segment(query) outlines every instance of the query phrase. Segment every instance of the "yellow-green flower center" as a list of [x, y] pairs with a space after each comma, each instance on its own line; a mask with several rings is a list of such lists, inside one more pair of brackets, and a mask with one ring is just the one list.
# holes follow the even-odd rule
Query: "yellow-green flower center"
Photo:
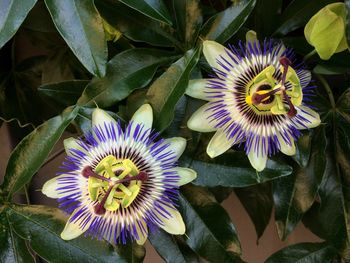
[[111, 211], [117, 211], [120, 207], [127, 208], [133, 202], [139, 193], [143, 182], [149, 178], [145, 172], [140, 172], [132, 161], [128, 159], [120, 160], [111, 155], [109, 155], [99, 162], [93, 172], [91, 167], [86, 167], [83, 171], [83, 176], [88, 177], [88, 189], [89, 195], [92, 201], [98, 201], [98, 203], [95, 207], [95, 214], [104, 214], [106, 210]]
[[[287, 113], [290, 117], [295, 116], [296, 112], [295, 106], [299, 106], [302, 102], [303, 95], [299, 77], [293, 68], [289, 67], [290, 63], [288, 59], [282, 57], [280, 61], [282, 65], [281, 68], [282, 76], [281, 80], [277, 80], [273, 76], [276, 70], [273, 65], [268, 66], [262, 71], [247, 85], [246, 92], [246, 103], [254, 108], [257, 113], [271, 113], [277, 115]], [[292, 88], [286, 89], [285, 83], [288, 82], [291, 84]], [[286, 101], [288, 105], [285, 104]]]

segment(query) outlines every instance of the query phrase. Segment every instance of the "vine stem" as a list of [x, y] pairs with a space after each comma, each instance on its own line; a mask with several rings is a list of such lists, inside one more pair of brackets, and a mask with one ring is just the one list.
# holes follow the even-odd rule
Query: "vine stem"
[[333, 111], [336, 107], [336, 105], [333, 93], [328, 83], [325, 78], [321, 75], [316, 75], [317, 77], [320, 81], [325, 89], [330, 100], [330, 101]]
[[304, 61], [306, 61], [310, 59], [312, 57], [317, 53], [316, 49], [313, 50], [304, 56]]

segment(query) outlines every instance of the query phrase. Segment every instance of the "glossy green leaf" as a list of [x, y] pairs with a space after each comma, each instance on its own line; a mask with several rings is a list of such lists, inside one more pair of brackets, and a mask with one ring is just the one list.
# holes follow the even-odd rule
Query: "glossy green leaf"
[[159, 66], [169, 63], [175, 58], [173, 54], [165, 51], [151, 49], [141, 48], [139, 49], [130, 49], [118, 54], [108, 62], [106, 76], [102, 78], [94, 78], [84, 91], [78, 101], [78, 105], [84, 105], [95, 106], [96, 104], [100, 107], [108, 107], [126, 98], [133, 90], [142, 88], [149, 84]]
[[297, 162], [299, 166], [304, 167], [308, 164], [310, 156], [311, 146], [311, 137], [310, 132], [304, 132], [302, 136], [296, 141], [296, 153], [292, 158]]
[[63, 114], [52, 118], [45, 122], [28, 135], [16, 146], [11, 155], [7, 166], [3, 183], [2, 188], [7, 194], [7, 198], [10, 199], [13, 193], [14, 193], [21, 189], [24, 185], [30, 181], [32, 177], [38, 170], [47, 157], [57, 141], [58, 141], [65, 129], [75, 117], [80, 109], [76, 108], [72, 109], [68, 108]]
[[158, 230], [150, 231], [148, 238], [151, 243], [161, 257], [168, 263], [184, 263], [182, 262], [190, 263], [194, 263], [199, 262], [197, 257], [193, 251], [189, 248], [187, 246], [184, 242], [176, 237], [171, 235], [160, 229], [156, 229]]
[[54, 103], [60, 106], [67, 107], [75, 104], [78, 99], [81, 95], [84, 89], [89, 82], [85, 80], [74, 80], [70, 81], [66, 81], [55, 83], [43, 85], [38, 88], [38, 93], [47, 98]]
[[7, 41], [14, 35], [30, 11], [34, 6], [37, 0], [28, 0], [24, 1], [18, 0], [7, 0], [0, 3], [0, 48], [2, 48]]
[[304, 262], [311, 263], [332, 262], [332, 259], [336, 256], [337, 252], [334, 248], [326, 243], [301, 243], [289, 246], [275, 253], [266, 260], [265, 263], [299, 263]]
[[35, 261], [33, 257], [28, 250], [25, 240], [19, 237], [15, 232], [12, 225], [9, 223], [7, 213], [7, 208], [6, 208], [0, 212], [0, 241], [1, 239], [0, 246], [0, 262], [23, 263], [34, 263]]
[[218, 157], [211, 161], [206, 162], [190, 158], [183, 159], [182, 163], [183, 167], [189, 165], [189, 167], [197, 171], [197, 179], [193, 183], [197, 185], [211, 187], [217, 186], [238, 187], [244, 187], [261, 183], [276, 179], [280, 177], [289, 176], [292, 172], [292, 168], [285, 164], [273, 160], [269, 160], [266, 167], [262, 172], [258, 173], [251, 166], [244, 152], [230, 152]]
[[44, 0], [57, 29], [75, 55], [89, 72], [96, 76], [104, 76], [106, 71], [107, 55], [107, 45], [101, 18], [94, 4], [93, 0], [78, 1], [64, 0]]
[[140, 42], [144, 42], [156, 46], [165, 46], [169, 47], [176, 46], [181, 46], [181, 44], [178, 40], [174, 38], [173, 33], [174, 30], [168, 25], [164, 23], [159, 22], [147, 17], [117, 1], [113, 2], [100, 0], [96, 2], [96, 6], [97, 6], [103, 18], [107, 20], [109, 24], [114, 26], [128, 38], [134, 41]]
[[279, 236], [283, 241], [292, 232], [301, 219], [302, 215], [311, 207], [317, 197], [319, 188], [321, 184], [324, 175], [326, 163], [326, 158], [324, 153], [326, 149], [326, 144], [325, 131], [323, 127], [320, 127], [315, 135], [313, 139], [312, 149], [310, 159], [306, 167], [302, 168], [296, 167], [291, 177], [285, 178], [274, 182], [273, 196], [275, 204], [275, 218]]
[[338, 2], [335, 0], [321, 0], [315, 1], [293, 0], [282, 13], [282, 20], [281, 24], [278, 29], [273, 33], [276, 35], [285, 35], [299, 28], [304, 26], [313, 15], [322, 8], [328, 4], [334, 2]]
[[168, 11], [162, 0], [121, 0], [121, 2], [136, 10], [149, 17], [153, 19], [161, 21], [170, 25], [172, 24], [172, 23], [169, 12]]
[[185, 44], [185, 49], [190, 49], [194, 45], [197, 40], [198, 35], [203, 21], [202, 12], [199, 3], [201, 2], [198, 0], [173, 0], [173, 7], [176, 19], [176, 26], [179, 36]]
[[232, 6], [221, 12], [213, 16], [206, 22], [201, 30], [201, 35], [203, 39], [208, 40], [214, 40], [220, 43], [224, 43], [236, 33], [246, 20], [250, 14], [256, 4], [256, 0], [244, 0], [237, 3], [233, 3]]
[[244, 188], [236, 188], [234, 189], [237, 196], [247, 212], [253, 223], [257, 234], [257, 239], [259, 239], [263, 234], [270, 220], [273, 206], [273, 202], [270, 184], [260, 184]]
[[143, 247], [135, 245], [116, 246], [115, 248], [105, 242], [94, 239], [86, 238], [82, 236], [70, 241], [61, 240], [60, 234], [64, 227], [67, 217], [59, 209], [42, 206], [33, 206], [14, 206], [9, 208], [8, 217], [16, 232], [23, 238], [28, 240], [33, 250], [43, 258], [50, 262], [58, 262], [62, 263], [75, 262], [119, 262], [124, 263], [135, 262], [142, 262], [145, 255], [145, 251]]
[[186, 226], [186, 234], [189, 238], [185, 242], [199, 255], [210, 262], [242, 262], [239, 257], [241, 250], [240, 244], [236, 232], [235, 228], [226, 211], [216, 202], [215, 197], [203, 188], [188, 185], [182, 188], [182, 193], [180, 196], [180, 210]]
[[186, 90], [191, 72], [196, 65], [199, 58], [201, 49], [197, 47], [197, 48], [187, 51], [184, 56], [170, 66], [165, 73], [162, 74], [150, 87], [147, 93], [147, 100], [152, 106], [155, 117], [155, 128], [160, 131], [164, 130], [169, 125], [173, 118], [175, 106], [179, 99], [182, 97]]
[[317, 74], [326, 75], [337, 75], [344, 74], [350, 71], [350, 68], [338, 66], [329, 65], [325, 64], [319, 64], [315, 67], [313, 68], [313, 72]]

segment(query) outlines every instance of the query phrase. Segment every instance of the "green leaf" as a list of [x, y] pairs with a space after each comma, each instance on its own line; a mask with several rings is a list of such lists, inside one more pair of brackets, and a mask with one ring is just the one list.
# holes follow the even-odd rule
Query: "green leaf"
[[130, 49], [118, 54], [109, 61], [107, 65], [107, 71], [105, 77], [101, 78], [94, 78], [84, 91], [78, 101], [78, 105], [94, 106], [96, 104], [103, 108], [111, 106], [117, 102], [126, 98], [133, 90], [142, 88], [149, 84], [153, 77], [158, 67], [168, 63], [175, 58], [173, 54], [165, 51], [152, 49], [140, 48], [138, 49]]
[[311, 148], [311, 137], [310, 132], [304, 132], [301, 137], [297, 140], [295, 145], [296, 147], [296, 153], [292, 158], [297, 162], [299, 166], [304, 167], [308, 164], [310, 156]]
[[197, 171], [197, 179], [193, 183], [197, 185], [211, 187], [217, 186], [238, 187], [244, 187], [261, 183], [276, 179], [280, 177], [289, 176], [292, 172], [292, 168], [289, 166], [279, 162], [271, 160], [268, 161], [266, 167], [262, 172], [258, 173], [251, 166], [244, 152], [228, 152], [223, 155], [218, 157], [213, 160], [206, 162], [189, 158], [183, 158], [182, 162], [182, 166], [188, 166], [196, 171]]
[[165, 73], [164, 73], [152, 84], [147, 93], [147, 99], [153, 108], [155, 117], [155, 128], [159, 131], [164, 130], [170, 123], [174, 117], [174, 112], [175, 106], [179, 99], [182, 97], [186, 90], [191, 72], [196, 65], [200, 56], [201, 48], [197, 47], [186, 52], [184, 56], [170, 66]]
[[275, 204], [275, 218], [279, 236], [283, 241], [289, 235], [300, 221], [302, 216], [313, 204], [317, 196], [324, 174], [326, 166], [326, 158], [324, 153], [326, 149], [326, 140], [324, 127], [320, 127], [315, 135], [313, 139], [312, 150], [309, 162], [305, 168], [296, 167], [291, 177], [281, 179], [274, 182], [273, 196]]
[[185, 50], [190, 49], [194, 45], [198, 38], [199, 31], [202, 25], [203, 19], [201, 11], [199, 4], [200, 0], [173, 0], [173, 6], [176, 19], [176, 28], [180, 38], [185, 44]]
[[132, 262], [142, 262], [145, 252], [143, 247], [135, 245], [116, 246], [115, 250], [112, 245], [108, 245], [106, 242], [84, 237], [79, 237], [71, 241], [66, 241], [60, 238], [60, 234], [63, 229], [66, 222], [67, 218], [59, 209], [42, 206], [14, 206], [10, 207], [8, 214], [9, 219], [15, 230], [21, 237], [28, 240], [33, 250], [44, 259], [50, 262], [58, 262], [62, 263], [69, 262], [121, 262], [125, 263]]
[[315, 67], [313, 68], [313, 72], [317, 74], [326, 75], [336, 75], [345, 74], [350, 71], [350, 68], [338, 66], [329, 65], [325, 64], [319, 64]]
[[84, 89], [89, 82], [85, 80], [73, 80], [71, 81], [66, 81], [55, 83], [43, 85], [38, 88], [39, 94], [47, 98], [55, 104], [64, 108], [75, 104], [78, 99], [81, 95]]
[[186, 243], [199, 255], [210, 262], [242, 262], [239, 257], [241, 250], [240, 244], [236, 232], [235, 228], [226, 211], [216, 202], [215, 197], [203, 188], [188, 185], [184, 187], [183, 186], [180, 197], [180, 210], [186, 226], [186, 233], [188, 237]]
[[16, 32], [30, 11], [34, 6], [37, 0], [28, 0], [24, 1], [20, 0], [9, 0], [7, 1], [2, 1], [0, 11], [0, 48], [2, 48], [7, 41], [11, 39], [11, 38]]
[[94, 4], [93, 0], [78, 1], [64, 0], [44, 0], [57, 29], [75, 55], [89, 72], [96, 76], [104, 76], [106, 71], [107, 55], [107, 45], [101, 18]]
[[334, 248], [326, 243], [301, 243], [286, 247], [279, 251], [275, 253], [266, 260], [265, 263], [297, 263], [301, 262], [314, 263], [328, 262], [332, 262], [332, 259], [336, 256], [337, 252]]
[[221, 12], [213, 16], [206, 22], [201, 30], [201, 35], [203, 39], [210, 40], [214, 40], [220, 43], [224, 43], [236, 33], [246, 20], [254, 8], [257, 0], [244, 0], [237, 3], [233, 3], [232, 6]]
[[7, 194], [7, 198], [10, 199], [14, 193], [21, 189], [24, 185], [30, 181], [32, 177], [38, 170], [49, 154], [56, 142], [58, 141], [65, 129], [76, 116], [79, 108], [69, 109], [61, 115], [52, 118], [45, 122], [24, 138], [16, 147], [13, 151], [8, 162], [3, 183], [2, 188]]
[[190, 263], [194, 263], [198, 262], [197, 256], [195, 254], [184, 242], [176, 237], [171, 235], [160, 229], [156, 229], [158, 230], [150, 231], [148, 238], [151, 243], [161, 257], [168, 263], [184, 263], [182, 262]]
[[104, 0], [96, 1], [96, 5], [104, 19], [110, 24], [116, 28], [121, 32], [128, 38], [134, 41], [140, 42], [144, 42], [156, 46], [160, 46], [173, 47], [174, 45], [181, 46], [181, 44], [178, 40], [174, 38], [173, 33], [174, 30], [168, 25], [164, 23], [151, 19], [128, 7], [118, 1], [112, 2]]
[[23, 263], [34, 263], [35, 261], [33, 257], [28, 250], [25, 240], [21, 239], [15, 232], [12, 226], [8, 220], [8, 217], [6, 213], [7, 209], [5, 208], [0, 214], [0, 241], [1, 239], [0, 246], [0, 262]]
[[237, 196], [247, 212], [248, 212], [249, 216], [254, 224], [255, 229], [257, 234], [257, 239], [259, 239], [263, 234], [270, 220], [273, 206], [273, 202], [270, 184], [260, 184], [244, 188], [238, 188], [234, 189]]
[[156, 20], [172, 25], [172, 22], [168, 11], [162, 0], [121, 0], [121, 2], [132, 8], [149, 17]]
[[315, 1], [293, 0], [287, 7], [282, 14], [283, 19], [280, 26], [278, 28], [274, 33], [274, 35], [285, 35], [301, 27], [303, 27], [314, 14], [329, 3], [336, 2], [335, 0], [321, 0]]

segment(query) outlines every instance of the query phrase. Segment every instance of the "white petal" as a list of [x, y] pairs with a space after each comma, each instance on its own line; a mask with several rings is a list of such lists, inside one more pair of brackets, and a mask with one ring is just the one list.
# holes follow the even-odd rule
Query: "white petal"
[[280, 146], [280, 151], [285, 154], [290, 156], [295, 155], [296, 151], [294, 140], [291, 136], [287, 135], [290, 141], [290, 144], [287, 143], [279, 133], [278, 132], [277, 136]]
[[192, 181], [197, 177], [197, 173], [193, 170], [189, 168], [180, 167], [176, 167], [175, 169], [177, 172], [180, 178], [178, 182], [178, 186], [181, 186], [191, 182]]
[[64, 195], [58, 193], [57, 189], [59, 186], [58, 182], [59, 184], [58, 178], [64, 177], [66, 175], [62, 175], [55, 177], [46, 182], [45, 183], [43, 186], [42, 190], [41, 190], [43, 194], [47, 196], [47, 197], [54, 198], [60, 198]]
[[228, 139], [226, 134], [224, 130], [222, 129], [218, 129], [220, 130], [217, 130], [213, 137], [211, 139], [207, 147], [207, 154], [212, 158], [214, 158], [222, 154], [232, 147], [231, 146], [235, 143], [235, 137], [230, 139]]
[[176, 157], [175, 160], [178, 160], [184, 151], [186, 147], [187, 142], [185, 138], [179, 137], [172, 137], [174, 138], [169, 138], [164, 140], [165, 145], [166, 144], [170, 144], [167, 149], [168, 149], [175, 153]]
[[182, 218], [181, 214], [176, 210], [176, 208], [171, 205], [171, 208], [166, 206], [162, 207], [171, 215], [169, 216], [167, 215], [168, 218], [162, 217], [164, 216], [159, 215], [159, 220], [160, 218], [163, 224], [159, 226], [170, 234], [179, 235], [183, 235], [185, 232], [185, 225]]
[[[78, 220], [74, 220], [74, 222], [70, 222], [70, 219], [82, 208], [80, 207], [74, 210], [74, 211], [68, 220], [66, 224], [64, 229], [61, 234], [61, 238], [65, 240], [71, 240], [79, 236], [85, 232], [90, 226], [93, 220], [92, 219], [93, 217], [91, 216], [89, 221], [85, 223], [88, 213], [84, 216], [81, 216]], [[78, 224], [83, 223], [80, 225]]]
[[194, 98], [209, 101], [207, 92], [206, 94], [205, 92], [205, 88], [207, 84], [208, 79], [196, 79], [188, 81], [190, 82], [186, 90], [185, 94]]
[[209, 120], [206, 118], [210, 115], [209, 114], [206, 110], [211, 106], [207, 103], [201, 107], [195, 112], [193, 114], [190, 118], [187, 123], [188, 128], [199, 132], [212, 132], [217, 130], [218, 129], [214, 127], [215, 125], [213, 122], [209, 123]]
[[71, 149], [79, 150], [80, 151], [85, 152], [85, 150], [78, 144], [79, 140], [76, 139], [72, 137], [65, 139], [63, 142], [66, 154], [69, 155], [71, 155]]
[[219, 64], [223, 64], [229, 67], [228, 61], [233, 67], [236, 64], [230, 57], [227, 53], [229, 52], [231, 56], [235, 58], [236, 61], [240, 61], [239, 60], [231, 51], [227, 49], [222, 45], [214, 41], [211, 41], [207, 40], [203, 42], [203, 53], [207, 61], [212, 68], [218, 69], [224, 72], [228, 72], [228, 70], [221, 65]]
[[[261, 153], [263, 152], [258, 150], [258, 152], [254, 150], [254, 147], [251, 147], [251, 149], [249, 153], [248, 154], [248, 158], [251, 164], [255, 170], [259, 172], [263, 170], [266, 166], [267, 158], [267, 153]], [[262, 147], [260, 142], [259, 146]], [[261, 148], [260, 149], [261, 151]]]
[[136, 243], [139, 245], [144, 245], [145, 241], [146, 242], [148, 235], [148, 231], [146, 222], [142, 220], [140, 223], [142, 226], [142, 230], [140, 227], [138, 223], [136, 221], [135, 225], [138, 236], [138, 239], [136, 239]]
[[103, 127], [105, 123], [111, 123], [111, 122], [115, 124], [117, 123], [108, 113], [101, 109], [97, 108], [93, 111], [92, 116], [92, 126], [101, 126]]
[[145, 130], [152, 129], [153, 117], [153, 112], [152, 107], [148, 104], [144, 104], [135, 112], [132, 118], [133, 123], [143, 125], [144, 129]]
[[321, 122], [319, 114], [313, 110], [305, 106], [300, 106], [298, 107], [297, 108], [297, 115], [298, 116], [294, 117], [302, 123], [298, 123], [295, 121], [297, 129], [313, 128], [317, 127]]

